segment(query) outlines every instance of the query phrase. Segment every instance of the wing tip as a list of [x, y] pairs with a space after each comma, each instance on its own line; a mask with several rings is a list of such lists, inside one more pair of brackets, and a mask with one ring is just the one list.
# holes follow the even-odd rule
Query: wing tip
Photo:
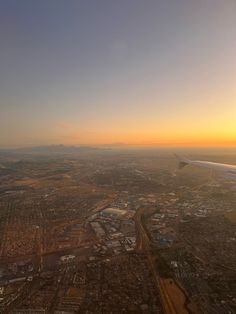
[[174, 154], [176, 158], [178, 161], [178, 169], [181, 169], [188, 165], [189, 163], [187, 159], [184, 159], [179, 156], [176, 154]]

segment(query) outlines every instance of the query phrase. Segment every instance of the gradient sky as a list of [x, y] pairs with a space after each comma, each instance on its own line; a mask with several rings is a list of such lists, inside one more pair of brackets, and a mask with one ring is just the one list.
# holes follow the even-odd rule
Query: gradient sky
[[62, 0], [0, 0], [0, 147], [51, 144], [103, 144], [122, 143], [139, 145], [236, 146], [236, 0]]

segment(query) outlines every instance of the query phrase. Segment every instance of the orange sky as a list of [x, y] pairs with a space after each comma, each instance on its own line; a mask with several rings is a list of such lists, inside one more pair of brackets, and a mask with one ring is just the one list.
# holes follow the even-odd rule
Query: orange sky
[[22, 0], [14, 5], [7, 1], [0, 2], [0, 11], [12, 16], [2, 20], [0, 67], [0, 147], [54, 144], [92, 145], [122, 143], [128, 145], [153, 146], [236, 146], [236, 2], [232, 0], [185, 0], [159, 1], [147, 0], [143, 1], [131, 0], [105, 1], [101, 0], [83, 1], [60, 2], [36, 1], [32, 6], [29, 1]]

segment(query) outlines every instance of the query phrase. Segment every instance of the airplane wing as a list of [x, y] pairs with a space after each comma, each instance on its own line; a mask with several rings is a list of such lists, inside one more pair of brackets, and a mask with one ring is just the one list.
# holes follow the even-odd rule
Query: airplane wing
[[181, 169], [186, 166], [190, 163], [191, 163], [191, 161], [185, 158], [181, 157], [176, 154], [175, 155], [175, 156], [179, 163], [178, 164], [178, 168]]
[[189, 165], [198, 166], [196, 167], [201, 167], [213, 170], [219, 173], [232, 180], [236, 180], [236, 165], [225, 164], [212, 162], [208, 161], [195, 160], [191, 160], [184, 158], [181, 157], [177, 155], [175, 155], [177, 159], [179, 162], [179, 169], [181, 169], [186, 166]]

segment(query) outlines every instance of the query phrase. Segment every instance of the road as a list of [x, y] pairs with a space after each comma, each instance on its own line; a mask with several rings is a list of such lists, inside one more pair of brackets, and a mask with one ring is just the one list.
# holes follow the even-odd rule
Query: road
[[176, 306], [169, 294], [166, 288], [166, 279], [164, 280], [159, 276], [155, 258], [152, 252], [151, 242], [145, 228], [144, 223], [144, 218], [151, 215], [156, 211], [152, 210], [143, 209], [139, 209], [136, 214], [134, 218], [136, 227], [136, 235], [137, 239], [136, 250], [145, 254], [149, 263], [150, 269], [152, 272], [154, 281], [159, 295], [161, 300], [164, 311], [167, 314], [177, 314], [182, 313], [184, 314], [189, 312], [186, 309], [182, 308], [180, 313], [180, 308]]

